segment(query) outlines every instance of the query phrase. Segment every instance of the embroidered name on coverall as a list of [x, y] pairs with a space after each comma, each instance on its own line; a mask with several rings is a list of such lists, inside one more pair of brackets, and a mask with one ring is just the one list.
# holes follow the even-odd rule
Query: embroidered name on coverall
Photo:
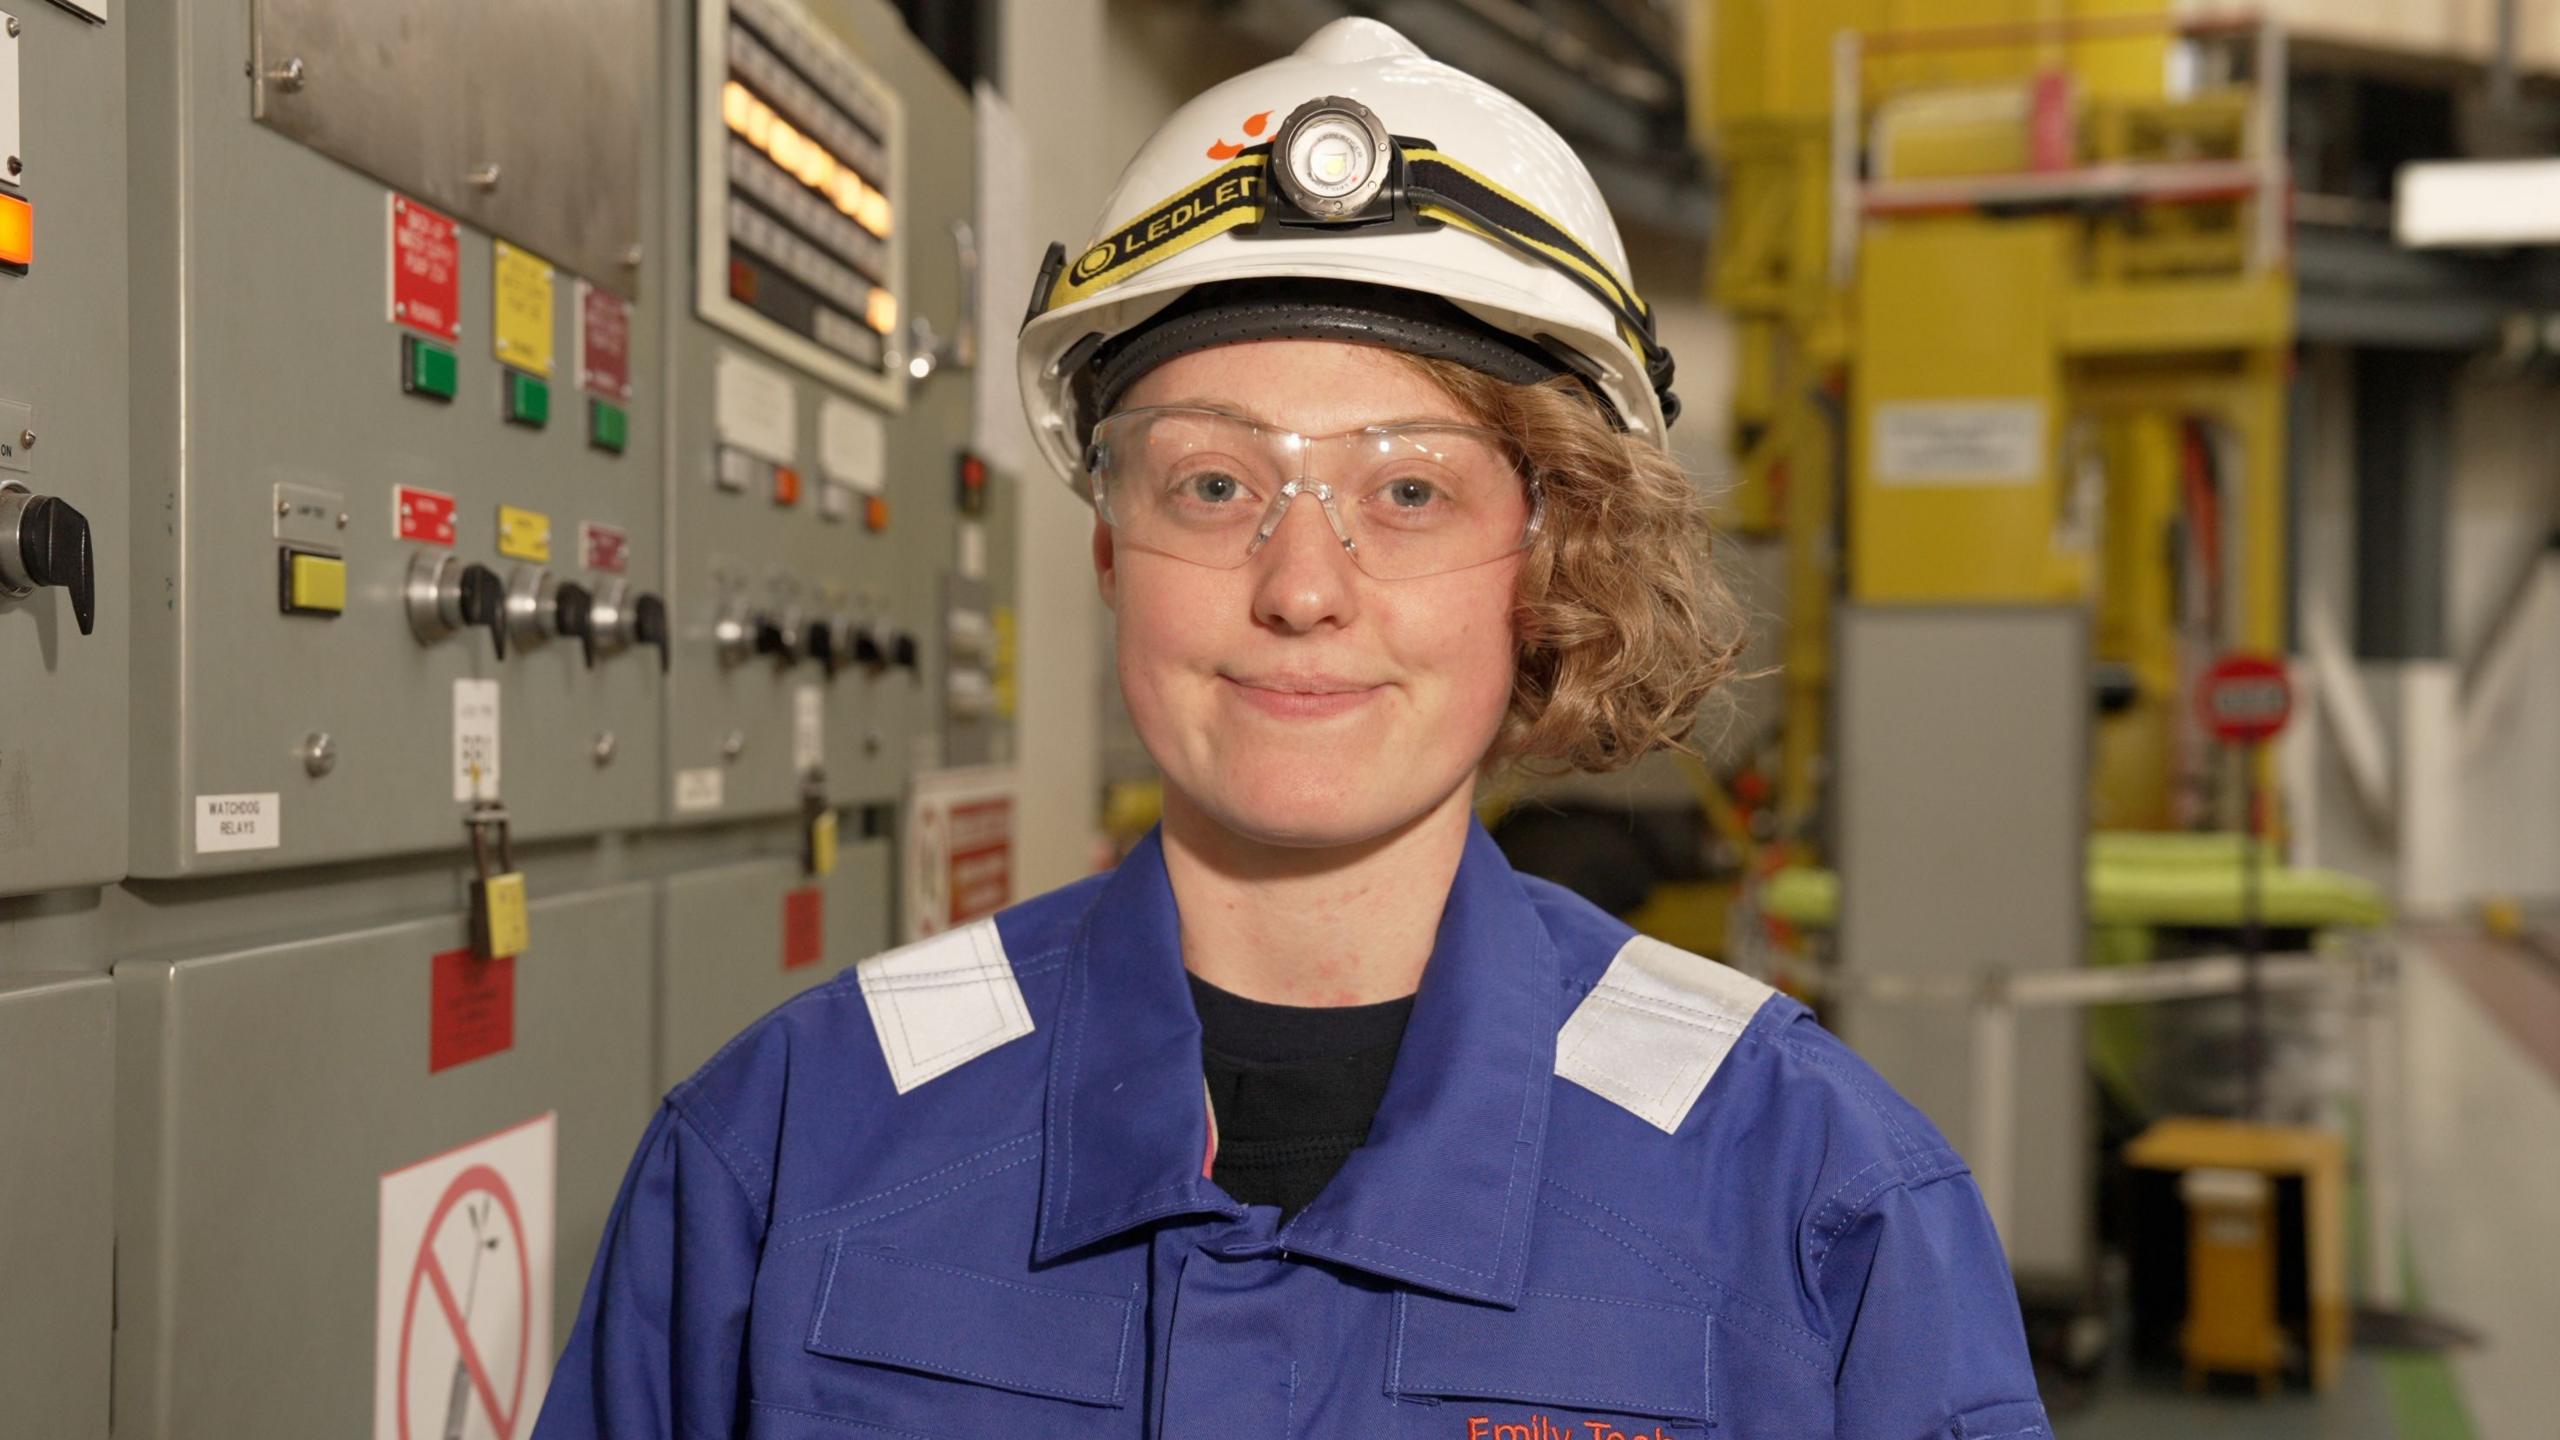
[[1204, 1177], [1209, 1123], [1173, 896], [1152, 835], [1116, 870], [1021, 904], [975, 929], [868, 961], [766, 1016], [666, 1098], [629, 1168], [535, 1439], [1088, 1440], [1414, 1436], [1446, 1440], [1998, 1439], [2046, 1436], [2010, 1277], [1971, 1176], [1929, 1123], [1795, 1003], [1734, 972], [1647, 939], [1562, 889], [1515, 873], [1480, 828], [1471, 833], [1370, 1142], [1285, 1226], [1276, 1207], [1239, 1205]]

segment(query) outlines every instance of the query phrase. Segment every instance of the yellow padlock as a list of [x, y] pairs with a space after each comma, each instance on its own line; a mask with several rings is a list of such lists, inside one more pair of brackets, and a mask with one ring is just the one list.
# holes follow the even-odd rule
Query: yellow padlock
[[473, 883], [474, 948], [481, 957], [490, 959], [517, 956], [529, 946], [529, 927], [525, 877], [520, 871], [491, 876]]
[[[469, 886], [471, 936], [474, 950], [483, 960], [518, 956], [529, 946], [529, 924], [525, 876], [513, 868], [508, 813], [496, 801], [476, 801], [464, 822], [471, 841], [476, 877]], [[491, 852], [492, 831], [495, 839], [495, 856]]]
[[831, 875], [836, 867], [838, 843], [838, 815], [830, 808], [809, 822], [808, 871], [813, 877], [824, 877]]

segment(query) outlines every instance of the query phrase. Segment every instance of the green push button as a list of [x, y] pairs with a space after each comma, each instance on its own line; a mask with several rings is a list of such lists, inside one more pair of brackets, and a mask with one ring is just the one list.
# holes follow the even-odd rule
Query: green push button
[[590, 425], [590, 442], [593, 448], [618, 455], [625, 451], [628, 441], [629, 419], [627, 411], [621, 406], [599, 399], [591, 399], [589, 403]]
[[548, 383], [541, 379], [508, 368], [505, 372], [505, 399], [506, 419], [510, 423], [538, 429], [547, 425], [550, 405]]
[[458, 363], [454, 351], [416, 336], [403, 336], [402, 341], [402, 384], [405, 392], [449, 403], [456, 396], [458, 385]]

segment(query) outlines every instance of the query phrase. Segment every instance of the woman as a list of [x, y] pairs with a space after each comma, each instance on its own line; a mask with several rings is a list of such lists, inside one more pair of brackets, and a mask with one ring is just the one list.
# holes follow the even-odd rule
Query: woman
[[1138, 157], [1085, 252], [1052, 255], [1022, 344], [1026, 395], [1042, 444], [1096, 504], [1092, 551], [1131, 717], [1165, 777], [1165, 823], [1116, 870], [875, 960], [765, 1018], [669, 1096], [625, 1182], [538, 1436], [1431, 1436], [1462, 1440], [1701, 1436], [1995, 1437], [2045, 1434], [2003, 1257], [1964, 1166], [1920, 1116], [1790, 1002], [1745, 976], [1643, 937], [1560, 889], [1515, 875], [1470, 815], [1480, 772], [1514, 760], [1606, 769], [1677, 739], [1733, 657], [1729, 602], [1708, 573], [1694, 494], [1662, 449], [1670, 373], [1588, 173], [1529, 112], [1368, 21], [1345, 21], [1189, 106]]

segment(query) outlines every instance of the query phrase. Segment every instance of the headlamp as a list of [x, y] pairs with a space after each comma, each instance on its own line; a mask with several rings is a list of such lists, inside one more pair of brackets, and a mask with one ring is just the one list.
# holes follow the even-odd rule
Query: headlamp
[[1394, 147], [1382, 122], [1367, 106], [1345, 97], [1324, 97], [1302, 104], [1284, 120], [1272, 143], [1273, 166], [1278, 187], [1289, 202], [1313, 218], [1335, 220], [1357, 215], [1380, 193], [1393, 169]]

